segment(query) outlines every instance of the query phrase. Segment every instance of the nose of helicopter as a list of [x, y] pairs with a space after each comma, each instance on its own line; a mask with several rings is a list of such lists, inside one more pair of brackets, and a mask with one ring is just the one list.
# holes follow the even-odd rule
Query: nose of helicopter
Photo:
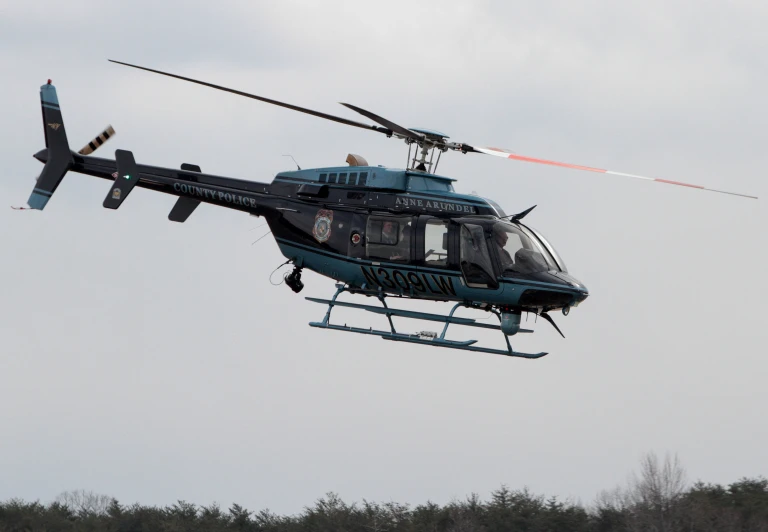
[[577, 305], [585, 300], [589, 296], [589, 292], [586, 286], [580, 281], [568, 273], [562, 272], [554, 272], [550, 271], [549, 274], [556, 278], [561, 284], [568, 285], [574, 293], [574, 300], [572, 305]]
[[568, 283], [577, 293], [575, 299], [574, 304], [577, 305], [585, 300], [589, 296], [589, 292], [586, 286], [580, 281], [574, 277], [569, 274], [561, 272], [558, 272], [556, 275], [562, 280]]
[[585, 285], [567, 273], [550, 270], [546, 272], [529, 273], [528, 278], [539, 283], [545, 283], [549, 286], [544, 290], [532, 287], [523, 291], [518, 300], [519, 306], [532, 308], [537, 307], [547, 310], [563, 309], [563, 313], [567, 314], [571, 307], [577, 306], [589, 296], [589, 292]]

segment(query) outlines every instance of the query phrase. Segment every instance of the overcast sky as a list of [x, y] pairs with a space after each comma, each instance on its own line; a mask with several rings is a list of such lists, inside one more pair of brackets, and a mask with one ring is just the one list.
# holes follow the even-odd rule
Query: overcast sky
[[[766, 271], [768, 85], [768, 4], [759, 1], [495, 2], [491, 1], [71, 2], [0, 0], [0, 200], [0, 275], [4, 280], [0, 309], [0, 497], [50, 501], [62, 490], [85, 489], [144, 504], [169, 504], [179, 499], [293, 513], [330, 490], [350, 501], [447, 502], [475, 491], [484, 497], [502, 484], [591, 503], [599, 491], [623, 483], [644, 452], [678, 452], [691, 478], [721, 483], [768, 473]], [[660, 184], [472, 155], [446, 154], [439, 172], [458, 179], [457, 191], [491, 197], [510, 213], [539, 205], [526, 220], [548, 237], [592, 295], [568, 316], [554, 315], [567, 340], [544, 323], [512, 345], [521, 350], [551, 352], [538, 362], [405, 344], [307, 327], [326, 311], [302, 297], [330, 297], [334, 282], [307, 271], [302, 295], [269, 283], [269, 275], [284, 259], [269, 235], [263, 220], [203, 204], [184, 225], [166, 220], [175, 198], [137, 189], [118, 212], [102, 208], [108, 182], [69, 173], [43, 213], [8, 209], [25, 203], [42, 166], [30, 156], [44, 146], [37, 89], [50, 77], [55, 81], [72, 149], [78, 149], [110, 123], [118, 133], [97, 155], [112, 157], [116, 148], [132, 150], [138, 162], [175, 167], [186, 161], [212, 173], [269, 182], [278, 171], [292, 169], [289, 152], [304, 168], [342, 164], [350, 151], [375, 164], [403, 167], [407, 148], [400, 141], [107, 62], [107, 57], [166, 70], [359, 120], [336, 102], [354, 103], [406, 126], [444, 130], [457, 142], [508, 148], [522, 154], [683, 181], [760, 196], [757, 201]], [[337, 310], [333, 316], [348, 324], [381, 327], [383, 318]], [[456, 327], [452, 337], [500, 345], [496, 335]], [[417, 303], [416, 308], [441, 312], [439, 303]], [[402, 324], [407, 333], [424, 327]]]

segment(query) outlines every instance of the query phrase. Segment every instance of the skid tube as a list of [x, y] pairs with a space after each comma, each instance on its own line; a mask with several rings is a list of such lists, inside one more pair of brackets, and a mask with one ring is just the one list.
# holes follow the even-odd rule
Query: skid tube
[[[475, 319], [454, 317], [454, 313], [458, 308], [466, 305], [460, 302], [456, 303], [448, 315], [435, 314], [403, 310], [388, 307], [385, 300], [386, 294], [380, 292], [373, 294], [382, 303], [382, 307], [337, 301], [338, 296], [349, 290], [347, 286], [342, 284], [336, 284], [337, 290], [331, 300], [318, 299], [309, 297], [305, 298], [309, 301], [328, 305], [328, 309], [322, 322], [309, 322], [311, 327], [378, 336], [386, 340], [411, 343], [486, 353], [520, 358], [533, 359], [541, 358], [549, 353], [544, 352], [538, 353], [526, 353], [514, 351], [507, 336], [503, 334], [507, 346], [506, 350], [476, 346], [477, 340], [456, 341], [444, 339], [450, 324], [499, 330], [501, 326], [481, 323], [477, 323]], [[330, 324], [331, 312], [334, 306], [339, 306], [358, 309], [385, 315], [389, 321], [390, 331], [376, 330], [372, 328], [363, 328]], [[445, 324], [439, 337], [435, 332], [422, 332], [411, 334], [397, 332], [392, 321], [392, 316], [414, 319], [441, 322]], [[520, 333], [532, 333], [532, 330], [520, 329]], [[492, 310], [493, 313], [499, 316], [498, 312]]]

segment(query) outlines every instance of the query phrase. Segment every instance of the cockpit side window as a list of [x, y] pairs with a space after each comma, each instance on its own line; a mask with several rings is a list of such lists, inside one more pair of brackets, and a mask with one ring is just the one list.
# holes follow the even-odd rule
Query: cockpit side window
[[465, 224], [461, 226], [460, 237], [460, 264], [468, 287], [477, 288], [496, 288], [498, 284], [495, 279], [483, 229], [480, 225]]
[[559, 269], [548, 252], [522, 230], [514, 225], [499, 222], [493, 225], [493, 242], [495, 246], [502, 275], [527, 274]]

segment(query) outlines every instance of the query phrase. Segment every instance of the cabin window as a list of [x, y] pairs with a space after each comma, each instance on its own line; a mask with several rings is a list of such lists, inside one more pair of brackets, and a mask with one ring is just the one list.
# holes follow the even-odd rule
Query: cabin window
[[337, 174], [335, 173], [330, 173], [329, 176], [328, 183], [336, 183], [337, 179]]
[[429, 220], [425, 227], [424, 242], [424, 262], [426, 266], [443, 268], [448, 266], [448, 222], [443, 220]]
[[449, 181], [421, 176], [410, 176], [408, 184], [408, 190], [419, 191], [430, 191], [453, 192], [453, 187]]
[[353, 185], [357, 183], [358, 172], [353, 172], [349, 174], [349, 184]]
[[412, 190], [425, 191], [427, 190], [426, 182], [424, 177], [411, 176], [409, 180], [408, 186], [408, 190]]
[[368, 172], [361, 172], [360, 175], [358, 182], [358, 185], [362, 186], [366, 185], [368, 174]]
[[338, 184], [346, 184], [347, 182], [347, 173], [340, 173], [338, 177]]
[[432, 191], [436, 191], [453, 192], [454, 190], [453, 185], [449, 181], [445, 181], [436, 179], [425, 178], [427, 186], [427, 190]]
[[411, 257], [411, 217], [375, 217], [371, 216], [368, 220], [366, 235], [366, 251], [368, 258], [392, 261], [409, 261]]
[[320, 183], [324, 183], [327, 182], [327, 175], [326, 173], [322, 173], [319, 177], [319, 181]]

